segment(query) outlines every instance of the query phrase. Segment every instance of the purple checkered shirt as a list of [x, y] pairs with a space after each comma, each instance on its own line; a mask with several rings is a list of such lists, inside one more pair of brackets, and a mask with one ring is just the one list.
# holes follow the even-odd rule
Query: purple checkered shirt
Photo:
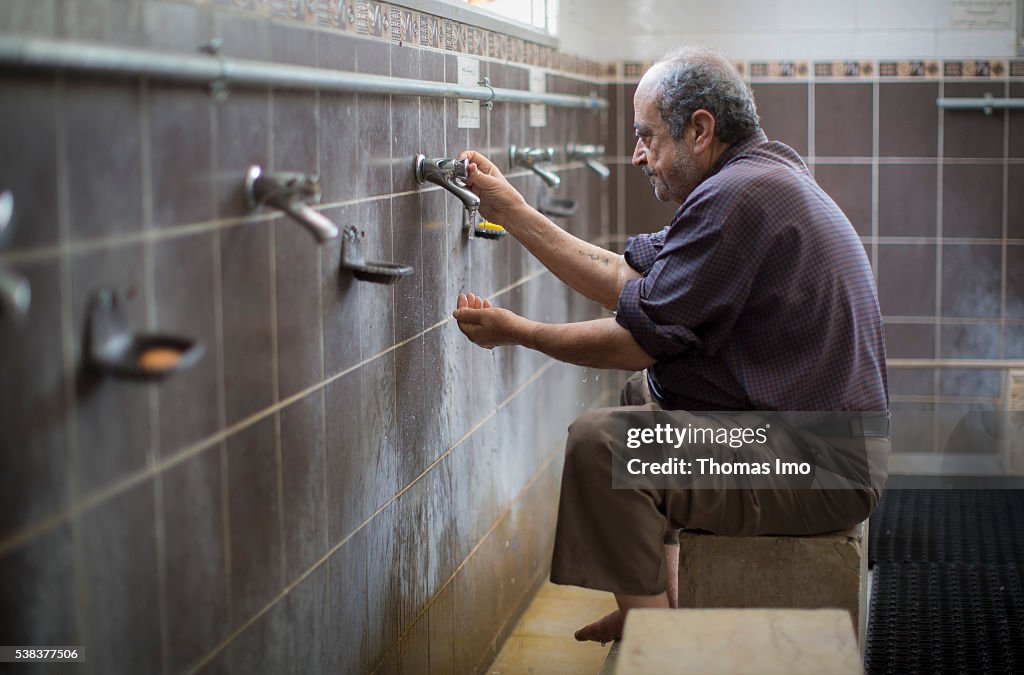
[[660, 232], [631, 237], [624, 252], [627, 263], [645, 276], [626, 283], [619, 297], [616, 319], [657, 362], [648, 369], [652, 389], [666, 407], [691, 410], [887, 411], [888, 405], [883, 328], [872, 271], [859, 237], [844, 214], [815, 182], [799, 155], [784, 144], [770, 141], [760, 132], [729, 147], [702, 182], [678, 209], [671, 223]]

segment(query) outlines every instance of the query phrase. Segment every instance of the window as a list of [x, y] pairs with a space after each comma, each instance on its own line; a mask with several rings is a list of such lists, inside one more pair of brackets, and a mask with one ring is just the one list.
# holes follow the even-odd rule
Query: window
[[405, 6], [415, 10], [451, 19], [488, 30], [501, 33], [551, 47], [557, 47], [558, 0], [394, 0], [394, 4]]
[[557, 34], [557, 0], [462, 0], [465, 2], [478, 8], [524, 24], [530, 25], [552, 35]]

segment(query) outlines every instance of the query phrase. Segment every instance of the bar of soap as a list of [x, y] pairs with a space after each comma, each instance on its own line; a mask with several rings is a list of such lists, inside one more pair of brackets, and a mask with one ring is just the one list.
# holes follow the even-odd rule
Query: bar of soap
[[144, 369], [156, 371], [169, 369], [175, 365], [180, 360], [181, 354], [177, 349], [162, 347], [154, 347], [148, 349], [141, 354], [138, 359], [138, 365]]

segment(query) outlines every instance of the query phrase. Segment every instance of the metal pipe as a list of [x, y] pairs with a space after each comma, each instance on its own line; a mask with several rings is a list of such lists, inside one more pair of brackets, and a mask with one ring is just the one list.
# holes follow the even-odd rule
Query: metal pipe
[[994, 109], [1024, 109], [1024, 98], [994, 98], [990, 93], [981, 98], [936, 98], [936, 105], [941, 109], [964, 110], [983, 110], [986, 115], [991, 115]]
[[900, 359], [887, 359], [887, 368], [906, 369], [1004, 369], [1024, 369], [1024, 360], [1006, 359], [931, 359], [923, 358], [919, 359], [907, 358]]
[[57, 40], [2, 36], [0, 40], [0, 66], [17, 68], [55, 70], [124, 77], [139, 77], [214, 85], [218, 87], [274, 87], [342, 92], [421, 96], [488, 101], [534, 103], [558, 107], [598, 109], [608, 108], [608, 100], [594, 96], [587, 97], [478, 86], [472, 86], [348, 72], [321, 68], [280, 64], [210, 55], [180, 54]]

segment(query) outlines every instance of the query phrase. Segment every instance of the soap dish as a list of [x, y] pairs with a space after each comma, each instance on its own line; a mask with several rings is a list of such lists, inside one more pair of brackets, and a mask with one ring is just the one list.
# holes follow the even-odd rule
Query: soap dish
[[387, 262], [367, 262], [361, 248], [359, 230], [354, 226], [348, 226], [343, 233], [343, 246], [341, 262], [341, 267], [352, 271], [356, 279], [381, 284], [392, 284], [396, 282], [402, 277], [410, 275], [414, 270], [411, 266]]
[[91, 300], [87, 323], [86, 347], [85, 351], [89, 366], [97, 371], [117, 377], [142, 380], [160, 380], [170, 375], [190, 368], [200, 361], [205, 351], [202, 341], [184, 337], [156, 333], [146, 334], [135, 333], [130, 330], [120, 297], [115, 291], [105, 289], [96, 293]]
[[575, 214], [577, 210], [577, 202], [569, 199], [542, 199], [538, 207], [539, 212], [550, 217], [567, 218]]

